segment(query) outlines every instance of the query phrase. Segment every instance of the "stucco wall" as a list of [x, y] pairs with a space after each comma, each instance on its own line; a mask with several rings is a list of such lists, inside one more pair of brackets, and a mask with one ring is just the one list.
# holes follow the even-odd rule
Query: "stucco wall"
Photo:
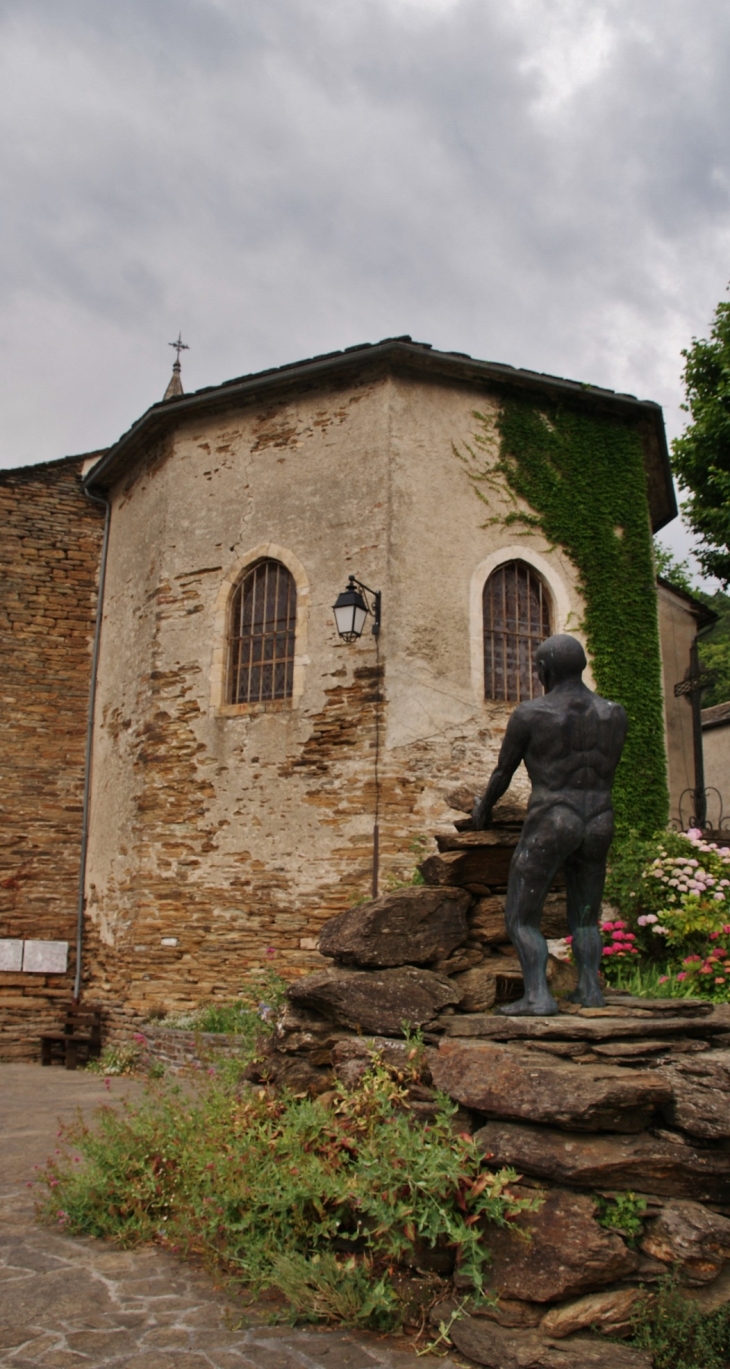
[[[88, 888], [90, 981], [97, 995], [133, 1016], [160, 1004], [173, 1007], [233, 991], [244, 968], [271, 960], [288, 973], [319, 962], [313, 943], [323, 920], [368, 894], [371, 875], [375, 718], [379, 681], [382, 687], [381, 886], [410, 875], [417, 858], [408, 846], [450, 817], [442, 795], [462, 780], [481, 787], [494, 761], [511, 707], [485, 703], [474, 659], [480, 651], [479, 587], [500, 554], [518, 553], [536, 563], [552, 586], [557, 630], [576, 626], [583, 612], [572, 565], [537, 533], [518, 533], [488, 521], [514, 506], [486, 508], [478, 499], [452, 449], [473, 431], [472, 410], [492, 402], [467, 387], [372, 377], [342, 389], [309, 393], [266, 408], [252, 406], [227, 419], [189, 422], [114, 494], [98, 696]], [[273, 545], [285, 549], [298, 567], [307, 641], [298, 643], [301, 695], [291, 707], [219, 709], [221, 600], [247, 554]], [[379, 669], [371, 633], [348, 647], [336, 635], [330, 607], [350, 572], [384, 594]]]
[[0, 473], [0, 580], [0, 677], [3, 683], [0, 723], [0, 936], [20, 952], [24, 940], [69, 942], [68, 970], [63, 974], [0, 971], [0, 1058], [38, 1054], [40, 1032], [59, 1024], [61, 1003], [70, 998], [73, 982], [85, 740], [99, 550], [103, 517], [81, 492], [80, 458]]
[[670, 801], [670, 823], [685, 829], [693, 811], [692, 792], [695, 784], [691, 704], [686, 697], [675, 698], [674, 686], [683, 679], [688, 668], [690, 648], [698, 629], [697, 619], [690, 606], [682, 597], [663, 586], [658, 585], [658, 612], [662, 662], [662, 676], [664, 696], [665, 725]]
[[720, 724], [703, 727], [703, 747], [706, 787], [708, 791], [708, 821], [716, 828], [722, 820], [723, 828], [730, 836], [730, 718]]

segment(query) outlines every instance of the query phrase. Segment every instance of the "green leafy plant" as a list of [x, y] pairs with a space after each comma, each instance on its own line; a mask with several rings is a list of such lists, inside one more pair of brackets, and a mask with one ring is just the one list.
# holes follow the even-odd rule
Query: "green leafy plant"
[[134, 1074], [144, 1067], [143, 1053], [138, 1043], [119, 1043], [105, 1045], [99, 1058], [89, 1060], [85, 1068], [89, 1072], [109, 1076], [120, 1076]]
[[642, 1233], [647, 1209], [646, 1199], [638, 1197], [635, 1193], [626, 1191], [610, 1197], [595, 1194], [597, 1206], [597, 1223], [607, 1229], [616, 1231], [627, 1238], [627, 1243], [633, 1247]]
[[242, 1050], [254, 1046], [257, 1039], [270, 1033], [286, 992], [287, 982], [269, 966], [264, 972], [250, 974], [236, 999], [209, 1003], [191, 1011], [165, 1016], [160, 1025], [197, 1032], [224, 1033], [242, 1037]]
[[[479, 1295], [489, 1254], [488, 1228], [540, 1203], [512, 1194], [513, 1170], [492, 1171], [484, 1164], [480, 1147], [467, 1134], [455, 1134], [452, 1121], [457, 1106], [442, 1095], [437, 1115], [422, 1127], [407, 1110], [405, 1086], [377, 1061], [355, 1090], [338, 1089], [332, 1107], [303, 1097], [272, 1097], [266, 1089], [242, 1088], [214, 1078], [195, 1097], [167, 1084], [154, 1087], [141, 1103], [101, 1111], [93, 1127], [78, 1122], [66, 1135], [85, 1162], [51, 1161], [46, 1169], [46, 1217], [75, 1232], [116, 1239], [125, 1246], [151, 1240], [198, 1257], [254, 1289], [277, 1286], [300, 1307], [302, 1300], [314, 1309], [312, 1288], [317, 1285], [317, 1315], [376, 1325], [399, 1319], [393, 1300], [396, 1270], [428, 1267], [434, 1252], [444, 1252]], [[373, 1304], [367, 1300], [379, 1283], [385, 1291]]]
[[678, 980], [671, 967], [654, 962], [643, 962], [639, 959], [634, 959], [630, 962], [612, 959], [606, 977], [611, 987], [641, 998], [687, 998], [695, 996], [695, 991], [689, 980]]
[[692, 572], [688, 560], [678, 561], [670, 549], [666, 548], [654, 540], [654, 561], [657, 575], [676, 588], [690, 594], [695, 594], [695, 587], [692, 580]]
[[638, 1348], [652, 1353], [654, 1369], [724, 1369], [730, 1357], [730, 1306], [725, 1304], [707, 1313], [681, 1292], [674, 1278], [663, 1281], [656, 1295], [646, 1294], [639, 1303], [633, 1317], [632, 1343]]
[[730, 583], [730, 303], [720, 302], [715, 310], [709, 339], [693, 339], [692, 346], [681, 354], [685, 357], [684, 378], [686, 403], [683, 407], [691, 416], [686, 431], [672, 442], [673, 468], [681, 487], [689, 496], [681, 508], [691, 528], [702, 539], [696, 555], [706, 574], [716, 576], [726, 585]]

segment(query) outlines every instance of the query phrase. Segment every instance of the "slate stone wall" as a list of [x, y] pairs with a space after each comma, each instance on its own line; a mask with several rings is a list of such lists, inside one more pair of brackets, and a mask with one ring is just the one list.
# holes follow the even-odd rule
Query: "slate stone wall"
[[0, 720], [0, 937], [70, 942], [68, 971], [60, 975], [0, 972], [0, 1059], [37, 1056], [39, 1032], [56, 1025], [73, 986], [77, 887], [79, 867], [84, 754], [97, 578], [104, 515], [80, 491], [81, 458], [0, 472], [0, 673], [2, 704]]

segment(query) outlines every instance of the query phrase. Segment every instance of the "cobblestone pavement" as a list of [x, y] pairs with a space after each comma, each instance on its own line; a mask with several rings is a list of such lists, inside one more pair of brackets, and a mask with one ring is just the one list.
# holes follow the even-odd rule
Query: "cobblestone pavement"
[[404, 1339], [321, 1330], [243, 1324], [254, 1319], [241, 1302], [218, 1289], [207, 1274], [158, 1250], [122, 1251], [106, 1242], [72, 1238], [35, 1224], [33, 1192], [28, 1186], [35, 1170], [57, 1146], [58, 1119], [69, 1120], [80, 1105], [87, 1112], [98, 1104], [133, 1096], [142, 1088], [136, 1080], [112, 1080], [108, 1090], [100, 1077], [33, 1064], [0, 1064], [0, 1364], [5, 1369], [167, 1369], [418, 1369], [457, 1369], [462, 1359], [417, 1356]]

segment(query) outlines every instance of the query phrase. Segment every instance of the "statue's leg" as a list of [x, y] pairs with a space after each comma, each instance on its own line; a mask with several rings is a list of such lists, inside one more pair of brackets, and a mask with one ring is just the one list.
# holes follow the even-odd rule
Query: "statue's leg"
[[568, 920], [571, 934], [573, 953], [580, 974], [577, 989], [571, 996], [572, 1000], [591, 1007], [606, 1006], [599, 982], [599, 974], [602, 958], [602, 940], [599, 928], [601, 905], [606, 873], [606, 859], [613, 835], [613, 813], [605, 812], [587, 823], [585, 838], [580, 847], [565, 861], [564, 870], [566, 880]]
[[547, 943], [540, 929], [541, 916], [545, 898], [560, 866], [584, 836], [582, 820], [570, 809], [556, 806], [538, 814], [528, 814], [518, 846], [511, 862], [505, 913], [507, 931], [519, 957], [523, 972], [524, 994], [521, 999], [500, 1009], [504, 1015], [552, 1015], [558, 1013], [558, 1006], [547, 984], [546, 972], [548, 955]]

